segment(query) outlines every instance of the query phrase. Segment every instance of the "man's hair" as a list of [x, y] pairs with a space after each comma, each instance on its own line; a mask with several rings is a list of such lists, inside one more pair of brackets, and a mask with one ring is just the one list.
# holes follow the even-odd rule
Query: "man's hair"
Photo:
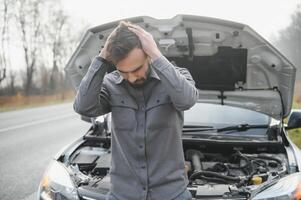
[[135, 48], [140, 48], [141, 50], [141, 43], [137, 35], [128, 29], [128, 25], [132, 23], [124, 21], [123, 21], [122, 20], [116, 28], [115, 31], [111, 36], [109, 41], [108, 42], [107, 50], [108, 54], [108, 60], [112, 62], [112, 63], [116, 65], [119, 61], [123, 59], [127, 56], [129, 52]]

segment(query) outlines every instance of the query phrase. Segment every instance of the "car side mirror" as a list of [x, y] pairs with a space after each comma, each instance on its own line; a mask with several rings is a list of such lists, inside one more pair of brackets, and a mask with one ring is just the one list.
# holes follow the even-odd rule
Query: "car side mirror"
[[289, 129], [301, 128], [301, 109], [295, 109], [293, 110], [292, 111], [290, 115], [289, 114], [288, 124], [286, 128], [286, 129], [290, 130]]

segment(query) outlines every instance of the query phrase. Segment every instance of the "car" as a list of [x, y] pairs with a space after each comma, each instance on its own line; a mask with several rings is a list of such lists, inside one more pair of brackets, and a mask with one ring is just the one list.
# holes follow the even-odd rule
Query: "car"
[[[199, 91], [199, 97], [197, 103], [190, 109], [184, 112], [184, 122], [182, 138], [183, 149], [186, 163], [185, 171], [189, 181], [187, 188], [191, 192], [193, 199], [241, 199], [268, 200], [301, 199], [301, 150], [288, 138], [288, 130], [301, 127], [301, 110], [292, 109], [292, 105], [296, 68], [273, 46], [248, 26], [243, 24], [219, 19], [189, 15], [178, 15], [170, 19], [160, 19], [144, 16], [124, 19], [142, 27], [152, 34], [163, 55], [175, 65], [187, 68], [190, 72]], [[82, 117], [82, 119], [91, 123], [90, 129], [80, 138], [60, 151], [52, 160], [45, 172], [38, 189], [38, 199], [48, 200], [53, 199], [98, 200], [104, 199], [110, 187], [110, 171], [111, 153], [110, 149], [111, 137], [111, 113], [95, 118]], [[76, 89], [87, 70], [92, 60], [103, 46], [108, 36], [117, 25], [117, 21], [91, 28], [86, 32], [66, 66], [66, 72], [72, 79], [72, 84]], [[113, 66], [108, 73], [114, 70]]]

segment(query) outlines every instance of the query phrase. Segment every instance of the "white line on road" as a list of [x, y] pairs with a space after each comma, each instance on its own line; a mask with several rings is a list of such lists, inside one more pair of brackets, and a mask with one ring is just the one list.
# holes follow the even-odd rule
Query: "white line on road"
[[9, 127], [1, 129], [0, 128], [0, 133], [3, 132], [12, 130], [26, 127], [39, 124], [43, 123], [57, 120], [69, 117], [73, 115], [73, 116], [77, 116], [73, 114], [75, 113], [71, 113], [71, 114], [62, 115], [62, 116], [55, 117], [39, 120], [37, 120], [32, 122], [26, 123], [19, 125]]

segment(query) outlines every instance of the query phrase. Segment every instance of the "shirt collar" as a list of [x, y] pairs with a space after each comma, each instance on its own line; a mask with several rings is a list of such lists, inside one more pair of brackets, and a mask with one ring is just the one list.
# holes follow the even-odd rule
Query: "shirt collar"
[[[150, 66], [150, 72], [148, 77], [146, 78], [153, 78], [159, 80], [160, 80], [160, 79], [158, 75], [153, 68], [153, 67], [150, 63], [149, 68]], [[115, 83], [117, 84], [121, 84], [124, 79], [118, 70], [117, 69], [117, 74], [118, 72], [117, 77]]]

